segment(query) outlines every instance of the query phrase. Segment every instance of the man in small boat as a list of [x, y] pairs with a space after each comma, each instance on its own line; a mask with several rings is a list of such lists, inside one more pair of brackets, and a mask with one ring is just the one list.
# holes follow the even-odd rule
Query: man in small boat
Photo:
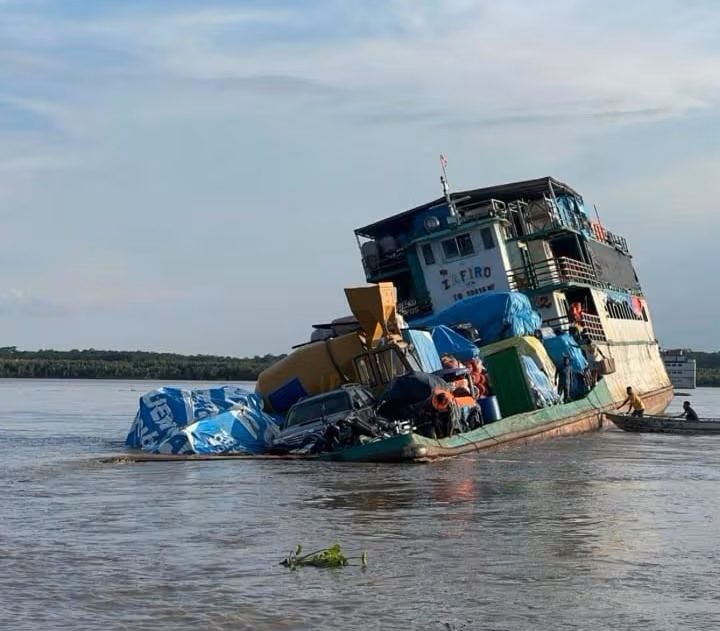
[[683, 412], [677, 416], [683, 417], [687, 420], [694, 421], [700, 420], [697, 414], [691, 406], [689, 401], [684, 401], [683, 406]]
[[628, 386], [626, 390], [627, 394], [625, 401], [618, 406], [618, 410], [622, 408], [626, 405], [628, 405], [627, 414], [632, 408], [632, 417], [643, 417], [644, 415], [645, 408], [644, 404], [639, 396], [635, 394], [632, 387]]

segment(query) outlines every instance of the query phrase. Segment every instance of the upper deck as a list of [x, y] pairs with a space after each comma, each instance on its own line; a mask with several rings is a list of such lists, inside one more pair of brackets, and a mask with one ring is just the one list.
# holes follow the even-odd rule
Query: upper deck
[[[451, 193], [450, 198], [457, 210], [461, 220], [471, 219], [475, 216], [489, 210], [488, 206], [492, 199], [506, 207], [518, 200], [543, 198], [547, 193], [563, 196], [568, 195], [581, 200], [581, 196], [568, 185], [548, 176], [546, 177]], [[417, 218], [425, 216], [443, 208], [447, 210], [447, 198], [442, 197], [381, 220], [355, 230], [356, 235], [374, 240], [391, 234], [397, 237], [411, 234], [416, 230]]]
[[390, 280], [397, 286], [401, 308], [409, 315], [431, 312], [463, 298], [487, 291], [520, 291], [531, 293], [577, 285], [623, 291], [641, 296], [641, 288], [634, 271], [625, 239], [606, 230], [600, 223], [588, 217], [582, 196], [570, 186], [551, 177], [536, 179], [456, 192], [355, 230], [368, 282]]

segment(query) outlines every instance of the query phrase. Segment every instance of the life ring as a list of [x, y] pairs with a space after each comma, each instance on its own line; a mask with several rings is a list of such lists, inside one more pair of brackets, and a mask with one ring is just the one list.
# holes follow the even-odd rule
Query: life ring
[[454, 397], [449, 391], [439, 388], [435, 388], [431, 396], [431, 404], [436, 411], [443, 412], [448, 410]]

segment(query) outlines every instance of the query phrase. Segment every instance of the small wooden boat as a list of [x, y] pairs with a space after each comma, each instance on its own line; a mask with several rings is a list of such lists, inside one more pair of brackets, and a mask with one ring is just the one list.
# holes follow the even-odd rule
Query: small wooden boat
[[720, 434], [720, 419], [711, 419], [692, 421], [677, 417], [655, 416], [634, 417], [629, 415], [606, 413], [606, 417], [621, 429], [630, 432], [644, 432], [690, 434]]

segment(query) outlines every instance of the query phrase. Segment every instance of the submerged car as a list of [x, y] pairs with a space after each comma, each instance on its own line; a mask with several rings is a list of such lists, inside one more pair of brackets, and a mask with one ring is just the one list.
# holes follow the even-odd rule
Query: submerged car
[[378, 434], [384, 421], [375, 415], [376, 402], [369, 390], [358, 384], [345, 384], [338, 389], [302, 399], [293, 405], [289, 410], [282, 425], [282, 429], [273, 441], [271, 451], [275, 453], [328, 451], [340, 446], [355, 443], [362, 435], [370, 437]]

